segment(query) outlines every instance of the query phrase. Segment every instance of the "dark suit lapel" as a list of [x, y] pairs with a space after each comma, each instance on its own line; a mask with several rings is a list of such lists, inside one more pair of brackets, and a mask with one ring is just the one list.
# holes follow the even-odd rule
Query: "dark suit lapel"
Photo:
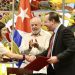
[[54, 53], [55, 47], [56, 46], [58, 39], [59, 41], [59, 37], [61, 36], [60, 33], [61, 35], [61, 30], [65, 27], [62, 25], [61, 25], [58, 30], [56, 34], [54, 42], [53, 51]]

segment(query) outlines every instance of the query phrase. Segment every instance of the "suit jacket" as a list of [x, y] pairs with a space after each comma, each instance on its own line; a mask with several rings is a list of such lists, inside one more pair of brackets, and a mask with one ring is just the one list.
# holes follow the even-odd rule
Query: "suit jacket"
[[[55, 75], [75, 75], [75, 39], [73, 33], [67, 28], [62, 25], [61, 25], [58, 30], [56, 34], [55, 40], [54, 43], [52, 55], [55, 56], [57, 56], [59, 60], [59, 62], [55, 64], [54, 65], [54, 71], [51, 65], [49, 64], [47, 71], [47, 74], [50, 75], [50, 74]], [[47, 56], [47, 54], [48, 50], [46, 51], [45, 51], [42, 53], [36, 56], [42, 55], [40, 56]]]
[[68, 27], [74, 34], [75, 37], [75, 22], [72, 26], [68, 26]]

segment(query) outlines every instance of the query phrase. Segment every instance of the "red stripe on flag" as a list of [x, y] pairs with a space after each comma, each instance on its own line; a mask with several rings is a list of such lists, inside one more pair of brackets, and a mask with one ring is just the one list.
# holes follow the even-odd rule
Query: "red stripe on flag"
[[26, 32], [29, 32], [27, 33], [31, 32], [30, 20], [31, 18], [31, 10], [29, 0], [20, 0], [19, 11], [18, 10], [18, 15], [16, 23], [16, 29]]

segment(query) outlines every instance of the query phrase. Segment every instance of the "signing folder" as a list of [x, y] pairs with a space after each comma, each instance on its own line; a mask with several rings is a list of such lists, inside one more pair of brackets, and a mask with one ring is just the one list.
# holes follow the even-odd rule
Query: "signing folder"
[[41, 56], [39, 57], [38, 57], [33, 61], [26, 66], [25, 69], [31, 70], [34, 71], [39, 71], [40, 70], [47, 65], [48, 65], [47, 59], [49, 58]]

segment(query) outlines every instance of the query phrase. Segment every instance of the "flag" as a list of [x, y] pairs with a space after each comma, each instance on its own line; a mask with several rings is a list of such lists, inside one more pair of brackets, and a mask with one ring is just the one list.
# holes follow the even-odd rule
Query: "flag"
[[30, 9], [30, 5], [29, 0], [20, 0], [19, 10], [18, 17], [16, 23], [16, 29], [26, 32], [31, 32], [30, 21], [31, 13]]
[[19, 10], [18, 13], [17, 17], [16, 26], [13, 39], [14, 39], [14, 40], [18, 47], [22, 44], [21, 43], [22, 37], [20, 32], [27, 32], [27, 33], [31, 32], [30, 20], [31, 18], [31, 13], [29, 0], [20, 0]]
[[[30, 33], [31, 31], [30, 21], [31, 17], [31, 12], [29, 0], [20, 0], [19, 9], [18, 13], [17, 18], [15, 29], [13, 39], [15, 43], [18, 47], [19, 48], [21, 44], [22, 38], [22, 36], [23, 38], [22, 33]], [[17, 51], [12, 51], [15, 52]], [[20, 64], [21, 64], [21, 63], [20, 62]]]

